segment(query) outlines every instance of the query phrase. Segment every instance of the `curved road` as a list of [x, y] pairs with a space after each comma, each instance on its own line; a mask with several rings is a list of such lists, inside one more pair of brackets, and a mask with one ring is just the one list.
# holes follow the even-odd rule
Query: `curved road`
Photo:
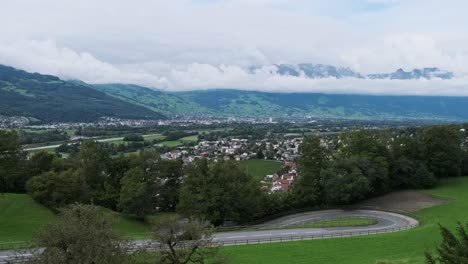
[[[336, 236], [366, 235], [370, 233], [378, 233], [393, 232], [412, 228], [418, 225], [418, 221], [410, 217], [394, 213], [371, 210], [328, 210], [324, 211], [319, 211], [309, 212], [291, 215], [272, 220], [256, 226], [249, 227], [249, 231], [242, 231], [215, 233], [215, 240], [223, 243], [227, 245], [234, 243], [245, 243], [249, 240], [254, 243], [259, 242], [279, 241], [307, 239], [313, 239]], [[368, 226], [343, 227], [327, 228], [292, 228], [298, 226], [313, 222], [341, 218], [348, 218], [350, 217], [359, 217], [372, 218], [378, 221], [376, 224]], [[259, 230], [251, 231], [252, 228], [263, 229]]]
[[[258, 225], [248, 227], [248, 229], [236, 231], [215, 233], [214, 240], [223, 244], [227, 245], [281, 241], [285, 241], [343, 236], [362, 235], [391, 232], [413, 228], [419, 224], [418, 221], [410, 217], [394, 213], [371, 210], [326, 210], [324, 211], [316, 211], [296, 214], [278, 218]], [[375, 225], [366, 226], [326, 228], [291, 228], [313, 222], [341, 218], [348, 218], [350, 217], [359, 217], [372, 218], [378, 221]], [[0, 263], [5, 263], [14, 256], [31, 256], [31, 251], [0, 251]], [[139, 240], [134, 242], [134, 247], [142, 247], [148, 244], [149, 240]]]

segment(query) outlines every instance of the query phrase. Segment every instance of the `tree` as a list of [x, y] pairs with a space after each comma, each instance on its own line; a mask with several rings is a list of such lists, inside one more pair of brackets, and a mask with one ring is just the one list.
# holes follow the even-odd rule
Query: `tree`
[[161, 160], [158, 153], [151, 151], [142, 151], [139, 156], [134, 156], [130, 163], [131, 168], [121, 180], [121, 189], [118, 207], [125, 212], [135, 214], [140, 217], [159, 211], [174, 211], [178, 201], [179, 191], [183, 173], [183, 163], [180, 161], [171, 161]]
[[422, 136], [423, 142], [427, 149], [426, 157], [429, 168], [437, 177], [459, 176], [461, 174], [462, 158], [461, 141], [458, 126], [434, 126], [424, 130]]
[[160, 191], [158, 197], [158, 205], [161, 211], [175, 211], [177, 205], [179, 201], [180, 188], [182, 181], [184, 173], [183, 168], [183, 162], [180, 160], [161, 160], [159, 169], [157, 173], [160, 180]]
[[249, 174], [242, 169], [237, 162], [231, 161], [224, 161], [210, 162], [206, 160], [200, 160], [188, 165], [185, 172], [186, 176], [181, 187], [178, 209], [184, 216], [210, 221], [213, 225], [218, 226], [222, 225], [226, 219], [242, 223], [249, 221], [258, 216], [258, 204], [257, 202], [261, 195], [258, 185]]
[[33, 155], [30, 160], [28, 164], [29, 173], [30, 177], [36, 176], [48, 171], [51, 170], [52, 164], [52, 163], [56, 157], [56, 155], [45, 151], [41, 151]]
[[124, 137], [123, 140], [125, 141], [140, 142], [144, 141], [144, 137], [142, 135], [138, 134], [131, 134], [129, 135]]
[[159, 187], [157, 182], [152, 177], [148, 177], [143, 169], [139, 168], [131, 168], [125, 175], [121, 182], [122, 186], [118, 206], [123, 212], [134, 214], [141, 218], [149, 214], [155, 213], [157, 210], [157, 195]]
[[320, 178], [321, 171], [327, 167], [330, 161], [330, 151], [325, 147], [321, 145], [320, 138], [317, 136], [310, 136], [305, 138], [299, 149], [301, 156], [297, 163], [300, 176], [296, 183], [293, 186], [293, 193], [295, 201], [299, 207], [309, 207], [314, 206], [323, 201], [323, 189], [321, 183], [321, 176]]
[[409, 189], [428, 188], [433, 187], [436, 183], [436, 179], [433, 173], [429, 170], [424, 162], [420, 161], [412, 161], [405, 157], [400, 157], [392, 163], [391, 171], [391, 175], [392, 181], [394, 187], [400, 189], [405, 188]]
[[82, 200], [83, 191], [80, 177], [72, 170], [68, 170], [63, 172], [56, 172], [52, 171], [46, 172], [38, 176], [33, 177], [27, 182], [26, 189], [32, 198], [50, 208], [56, 209]]
[[378, 136], [373, 132], [369, 130], [359, 130], [349, 133], [345, 133], [340, 136], [341, 142], [339, 151], [345, 155], [345, 157], [356, 156], [367, 156], [371, 157], [382, 156], [387, 157], [388, 153], [384, 145], [378, 140]]
[[361, 170], [363, 175], [367, 178], [370, 184], [370, 193], [373, 195], [380, 195], [391, 190], [391, 185], [389, 175], [389, 165], [388, 161], [385, 157], [381, 156], [368, 156], [361, 155], [357, 156], [353, 156], [352, 158], [356, 159], [358, 165]]
[[0, 193], [11, 191], [24, 191], [24, 185], [27, 180], [27, 173], [25, 173], [24, 162], [26, 157], [19, 144], [19, 139], [17, 133], [14, 131], [10, 131], [0, 130]]
[[221, 258], [219, 252], [219, 247], [213, 239], [211, 230], [199, 221], [184, 221], [176, 217], [170, 217], [156, 223], [153, 232], [153, 239], [159, 242], [158, 249], [160, 256], [159, 262], [164, 264], [209, 263], [224, 263], [225, 259]]
[[360, 130], [345, 134], [344, 133], [341, 137], [342, 142], [339, 148], [339, 152], [342, 158], [355, 159], [363, 174], [369, 180], [370, 186], [370, 190], [373, 195], [378, 195], [391, 190], [391, 186], [389, 176], [389, 153], [378, 134], [369, 130]]
[[104, 190], [100, 197], [100, 201], [101, 205], [113, 210], [117, 210], [120, 197], [121, 187], [121, 183], [123, 178], [130, 168], [130, 162], [128, 158], [124, 156], [120, 156], [114, 158], [110, 160], [110, 164], [108, 170], [108, 176], [105, 181], [104, 186]]
[[431, 264], [441, 263], [442, 264], [468, 264], [468, 236], [467, 231], [468, 225], [464, 226], [459, 222], [455, 235], [450, 230], [443, 226], [439, 224], [440, 232], [442, 237], [442, 241], [437, 250], [437, 256], [434, 257], [431, 253], [426, 253], [426, 263]]
[[263, 150], [261, 149], [259, 149], [256, 155], [256, 158], [259, 159], [264, 159], [265, 157], [264, 153], [263, 155]]
[[82, 144], [79, 152], [74, 159], [75, 167], [80, 177], [86, 191], [86, 199], [92, 202], [99, 204], [103, 197], [99, 197], [104, 193], [104, 184], [108, 175], [108, 170], [110, 161], [110, 157], [102, 145], [92, 140], [85, 140]]
[[358, 201], [367, 197], [370, 190], [370, 184], [368, 179], [363, 174], [356, 161], [352, 160], [342, 159], [335, 161], [334, 165], [329, 168], [322, 171], [320, 176], [323, 180], [323, 188], [326, 190], [325, 195], [325, 200], [328, 205], [336, 205], [349, 204]]
[[58, 264], [66, 263], [66, 264], [121, 263], [129, 263], [129, 257], [126, 253], [125, 248], [112, 228], [111, 222], [94, 206], [76, 204], [62, 210], [59, 222], [48, 225], [37, 235], [36, 240], [38, 246], [45, 249], [39, 256], [38, 263]]

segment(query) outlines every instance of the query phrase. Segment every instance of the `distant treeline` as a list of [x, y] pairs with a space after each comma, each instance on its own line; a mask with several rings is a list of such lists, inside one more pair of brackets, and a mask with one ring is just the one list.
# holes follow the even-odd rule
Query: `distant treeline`
[[19, 140], [21, 145], [28, 144], [47, 143], [51, 142], [64, 141], [69, 139], [69, 134], [68, 136], [67, 132], [56, 130], [51, 130], [43, 132], [38, 133], [30, 132], [26, 132], [22, 130], [18, 131], [19, 136]]

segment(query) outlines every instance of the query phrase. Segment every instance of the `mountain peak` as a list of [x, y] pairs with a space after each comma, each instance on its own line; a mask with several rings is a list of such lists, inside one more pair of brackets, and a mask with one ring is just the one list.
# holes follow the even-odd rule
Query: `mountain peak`
[[[402, 68], [398, 68], [395, 72], [387, 73], [378, 73], [365, 75], [355, 71], [348, 67], [338, 67], [330, 65], [306, 63], [300, 63], [298, 64], [272, 64], [277, 70], [272, 72], [282, 76], [304, 77], [314, 79], [334, 78], [339, 79], [346, 78], [369, 79], [409, 80], [426, 79], [428, 80], [433, 79], [451, 79], [454, 77], [454, 73], [440, 69], [436, 67], [425, 67], [421, 69], [414, 69], [407, 72]], [[254, 74], [255, 70], [261, 68], [258, 66], [252, 66], [248, 68], [249, 74]]]

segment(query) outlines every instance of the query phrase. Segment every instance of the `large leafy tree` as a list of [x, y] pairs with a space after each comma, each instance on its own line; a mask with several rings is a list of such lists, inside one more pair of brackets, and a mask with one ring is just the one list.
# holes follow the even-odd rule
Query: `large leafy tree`
[[24, 186], [28, 176], [25, 172], [25, 154], [22, 152], [17, 133], [13, 131], [0, 130], [0, 193], [10, 191], [24, 191]]
[[46, 172], [38, 176], [32, 177], [27, 183], [27, 189], [32, 198], [45, 205], [50, 208], [56, 209], [82, 200], [83, 198], [83, 186], [80, 178], [73, 169], [61, 172], [56, 172], [52, 171]]
[[110, 164], [110, 157], [103, 146], [103, 145], [91, 140], [87, 140], [82, 143], [79, 153], [74, 158], [75, 167], [80, 177], [86, 191], [86, 196], [87, 200], [100, 204], [102, 194], [104, 193], [104, 184], [109, 175], [108, 169]]
[[424, 130], [422, 137], [423, 142], [427, 150], [426, 157], [429, 168], [437, 177], [459, 176], [461, 173], [462, 159], [463, 153], [461, 149], [461, 140], [458, 126], [434, 126]]
[[376, 195], [392, 190], [389, 177], [389, 154], [385, 144], [379, 141], [379, 135], [374, 132], [367, 130], [360, 130], [351, 133], [343, 134], [341, 138], [341, 142], [339, 150], [339, 154], [342, 158], [349, 159], [355, 159], [364, 176], [369, 180], [371, 194]]
[[298, 168], [300, 173], [300, 177], [293, 187], [293, 195], [298, 207], [309, 207], [314, 206], [323, 200], [323, 189], [321, 175], [321, 171], [329, 166], [330, 158], [330, 151], [326, 147], [321, 144], [321, 139], [317, 136], [310, 136], [305, 138], [299, 149], [301, 157], [298, 161]]
[[125, 175], [130, 169], [130, 159], [124, 156], [120, 156], [111, 159], [108, 170], [108, 175], [104, 183], [104, 189], [100, 196], [100, 203], [101, 205], [114, 210], [117, 210], [120, 197], [122, 179]]
[[59, 222], [47, 226], [37, 235], [36, 240], [39, 247], [45, 250], [41, 253], [37, 262], [51, 264], [68, 263], [72, 264], [77, 263], [89, 264], [96, 263], [110, 264], [117, 263], [129, 263], [129, 257], [126, 252], [124, 246], [112, 228], [112, 224], [96, 207], [89, 205], [83, 205], [75, 204], [65, 209], [61, 212]]
[[118, 207], [124, 212], [134, 214], [143, 219], [146, 215], [155, 213], [157, 210], [157, 202], [158, 198], [157, 196], [159, 189], [159, 185], [156, 179], [146, 174], [142, 168], [132, 168], [127, 172], [122, 180], [122, 185]]
[[200, 160], [193, 163], [186, 168], [186, 175], [182, 185], [178, 210], [186, 216], [210, 221], [213, 225], [218, 226], [223, 224], [225, 220], [232, 220], [238, 222], [245, 222], [254, 219], [257, 215], [258, 201], [261, 195], [260, 191], [256, 183], [250, 175], [240, 168], [239, 164], [233, 161], [222, 161], [212, 162], [205, 160]]
[[325, 196], [325, 200], [327, 204], [335, 205], [348, 204], [366, 198], [370, 190], [370, 184], [368, 179], [363, 174], [356, 161], [354, 160], [340, 159], [335, 161], [334, 165], [329, 168], [322, 171], [323, 186], [326, 191]]
[[124, 176], [121, 181], [121, 188], [118, 207], [125, 212], [135, 214], [140, 217], [160, 211], [174, 211], [178, 200], [180, 185], [183, 174], [183, 165], [181, 161], [168, 161], [160, 159], [159, 154], [152, 151], [144, 151], [138, 156], [133, 156], [130, 164], [131, 168]]
[[399, 189], [406, 188], [412, 189], [423, 188], [428, 188], [433, 187], [436, 183], [436, 178], [433, 173], [429, 170], [424, 162], [420, 161], [414, 161], [407, 158], [403, 156], [393, 161], [391, 168], [392, 183], [394, 187]]

